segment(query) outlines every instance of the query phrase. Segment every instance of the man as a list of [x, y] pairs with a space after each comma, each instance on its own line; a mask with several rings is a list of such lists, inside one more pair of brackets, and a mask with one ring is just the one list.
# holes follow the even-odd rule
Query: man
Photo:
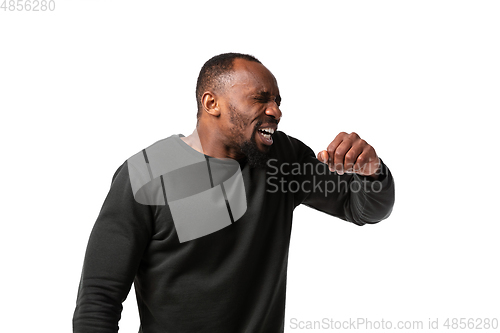
[[187, 137], [175, 135], [154, 144], [128, 159], [116, 172], [109, 192], [90, 236], [84, 263], [73, 321], [74, 332], [116, 332], [124, 301], [134, 281], [141, 323], [139, 333], [171, 332], [284, 332], [284, 322], [287, 263], [293, 209], [301, 203], [358, 225], [377, 222], [390, 216], [394, 200], [394, 187], [391, 173], [370, 145], [356, 134], [339, 133], [317, 156], [302, 142], [276, 130], [282, 115], [280, 108], [281, 97], [275, 76], [255, 58], [248, 55], [230, 53], [213, 57], [202, 68], [197, 82], [198, 121], [195, 131]]

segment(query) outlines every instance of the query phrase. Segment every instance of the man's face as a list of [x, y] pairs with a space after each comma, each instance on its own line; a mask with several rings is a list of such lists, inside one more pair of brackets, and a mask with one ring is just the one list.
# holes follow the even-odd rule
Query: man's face
[[272, 133], [277, 130], [277, 125], [282, 115], [279, 107], [281, 99], [276, 79], [269, 70], [261, 64], [237, 58], [234, 62], [234, 71], [220, 101], [221, 109], [221, 128], [226, 135], [227, 140], [226, 144], [234, 148], [247, 157], [250, 166], [263, 166], [267, 160], [267, 155], [273, 142]]

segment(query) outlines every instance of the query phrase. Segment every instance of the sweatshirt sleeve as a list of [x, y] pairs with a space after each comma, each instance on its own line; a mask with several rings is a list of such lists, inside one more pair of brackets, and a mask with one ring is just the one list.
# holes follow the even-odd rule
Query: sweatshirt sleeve
[[346, 174], [340, 175], [329, 171], [327, 165], [319, 161], [312, 149], [296, 139], [299, 144], [299, 159], [304, 167], [305, 172], [298, 176], [298, 182], [307, 185], [302, 186], [302, 190], [298, 195], [298, 202], [315, 209], [361, 226], [368, 223], [376, 223], [387, 218], [391, 214], [395, 199], [394, 181], [391, 172], [381, 159], [381, 172], [376, 180], [371, 177], [354, 174]]
[[129, 178], [127, 162], [124, 162], [117, 170], [113, 177], [111, 187], [92, 230], [86, 250], [73, 319], [73, 333], [86, 333], [117, 332], [122, 309], [122, 303], [127, 297], [145, 249], [149, 243], [151, 237], [153, 216], [150, 206], [143, 205], [136, 202], [133, 196]]

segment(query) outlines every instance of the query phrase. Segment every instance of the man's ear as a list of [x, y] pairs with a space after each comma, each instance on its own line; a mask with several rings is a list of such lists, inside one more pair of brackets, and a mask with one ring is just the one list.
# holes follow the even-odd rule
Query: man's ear
[[217, 95], [210, 91], [206, 91], [202, 96], [201, 101], [202, 106], [204, 111], [209, 113], [209, 114], [217, 117], [220, 116], [220, 109], [218, 101]]

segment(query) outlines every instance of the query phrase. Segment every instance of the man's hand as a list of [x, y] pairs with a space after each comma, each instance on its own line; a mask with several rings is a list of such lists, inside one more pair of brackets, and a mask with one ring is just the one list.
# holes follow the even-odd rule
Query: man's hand
[[329, 145], [326, 150], [321, 151], [317, 156], [318, 160], [324, 163], [328, 164], [330, 171], [335, 171], [341, 175], [345, 173], [354, 173], [366, 176], [370, 176], [376, 179], [378, 176], [380, 165], [380, 161], [373, 147], [364, 140], [359, 137], [359, 135], [353, 132], [349, 134], [341, 131]]

